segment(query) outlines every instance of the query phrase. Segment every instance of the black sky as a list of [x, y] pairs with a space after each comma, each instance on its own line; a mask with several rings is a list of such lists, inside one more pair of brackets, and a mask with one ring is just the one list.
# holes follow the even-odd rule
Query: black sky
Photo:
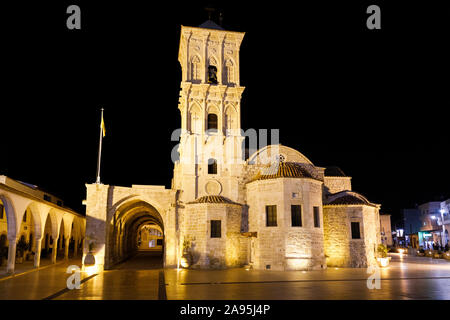
[[[170, 141], [171, 132], [181, 125], [177, 107], [181, 72], [177, 59], [180, 25], [197, 26], [206, 20], [205, 4], [212, 3], [224, 11], [224, 27], [229, 30], [247, 32], [241, 47], [241, 84], [246, 87], [242, 102], [242, 128], [280, 129], [281, 143], [297, 149], [318, 166], [338, 165], [353, 178], [353, 189], [382, 205], [382, 212], [397, 215], [400, 209], [433, 200], [450, 197], [449, 139], [449, 51], [448, 47], [450, 11], [441, 1], [398, 1], [394, 4], [380, 1], [352, 3], [348, 1], [270, 2], [182, 2], [94, 1], [75, 1], [22, 2], [3, 8], [5, 69], [3, 73], [1, 119], [3, 152], [0, 157], [0, 174], [38, 185], [63, 198], [69, 206], [84, 213], [85, 183], [95, 182], [100, 107], [104, 107], [107, 132], [103, 147], [102, 182], [113, 185], [158, 184], [169, 186], [173, 167], [169, 154], [176, 143]], [[71, 4], [79, 4], [82, 12], [82, 31], [69, 31], [66, 27], [66, 7]], [[382, 11], [382, 30], [368, 31], [365, 26], [368, 4], [379, 4]]]

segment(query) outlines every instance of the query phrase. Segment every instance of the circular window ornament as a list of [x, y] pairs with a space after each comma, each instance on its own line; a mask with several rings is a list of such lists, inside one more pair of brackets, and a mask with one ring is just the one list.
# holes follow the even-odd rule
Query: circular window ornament
[[277, 161], [280, 162], [285, 162], [286, 159], [284, 155], [280, 154], [277, 156]]
[[209, 195], [220, 195], [222, 188], [221, 184], [216, 180], [209, 180], [205, 185], [205, 192]]

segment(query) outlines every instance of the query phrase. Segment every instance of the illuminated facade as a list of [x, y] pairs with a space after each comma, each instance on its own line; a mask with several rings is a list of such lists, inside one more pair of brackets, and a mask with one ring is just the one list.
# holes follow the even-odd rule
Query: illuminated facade
[[0, 174], [0, 253], [1, 257], [0, 262], [5, 265], [8, 273], [14, 273], [16, 264], [28, 260], [34, 260], [34, 267], [40, 267], [41, 257], [50, 258], [52, 263], [56, 263], [57, 257], [62, 256], [66, 259], [76, 257], [81, 250], [84, 239], [85, 217], [64, 206], [62, 200], [44, 191], [33, 185], [17, 181], [6, 176]]
[[[327, 175], [325, 168], [317, 167], [301, 153], [291, 148], [276, 144], [262, 148], [246, 159], [242, 156], [244, 136], [240, 126], [241, 96], [245, 88], [240, 85], [239, 52], [244, 33], [227, 31], [210, 21], [198, 27], [182, 27], [178, 59], [181, 65], [182, 77], [179, 105], [181, 120], [178, 145], [171, 189], [160, 186], [139, 186], [123, 187], [94, 184], [87, 185], [87, 238], [94, 247], [93, 253], [100, 268], [110, 268], [137, 250], [136, 240], [144, 225], [158, 227], [164, 235], [164, 263], [166, 267], [218, 268], [248, 266], [257, 269], [284, 270], [306, 270], [326, 268], [327, 263], [342, 266], [365, 266], [374, 262], [374, 247], [379, 241], [378, 205], [351, 191], [351, 177]], [[334, 232], [340, 233], [336, 237], [326, 235]], [[356, 224], [360, 230], [356, 239]], [[85, 254], [89, 251], [85, 244]]]

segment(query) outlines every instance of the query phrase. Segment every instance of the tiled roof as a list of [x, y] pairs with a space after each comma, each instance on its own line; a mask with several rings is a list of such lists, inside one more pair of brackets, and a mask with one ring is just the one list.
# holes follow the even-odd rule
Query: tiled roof
[[226, 198], [222, 196], [214, 195], [207, 195], [209, 196], [204, 196], [197, 199], [194, 201], [188, 203], [191, 204], [204, 203], [223, 204], [230, 204], [241, 205], [238, 203], [236, 203], [231, 200]]
[[311, 174], [304, 168], [300, 164], [293, 162], [278, 162], [267, 168], [262, 169], [260, 173], [256, 176], [254, 180], [262, 180], [280, 178], [280, 177], [287, 178], [313, 178]]
[[369, 202], [362, 199], [354, 196], [352, 195], [346, 195], [335, 199], [334, 200], [327, 203], [327, 204], [332, 205], [347, 205], [351, 204], [356, 205], [360, 204], [365, 205], [371, 204]]
[[325, 199], [324, 205], [361, 205], [376, 206], [376, 205], [370, 202], [370, 201], [360, 194], [352, 191], [342, 191], [337, 193], [329, 195], [326, 200]]

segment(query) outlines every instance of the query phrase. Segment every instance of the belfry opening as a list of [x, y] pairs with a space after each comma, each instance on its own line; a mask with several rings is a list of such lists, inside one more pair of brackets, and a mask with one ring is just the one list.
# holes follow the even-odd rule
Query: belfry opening
[[155, 207], [145, 201], [135, 200], [126, 203], [120, 206], [115, 212], [112, 218], [111, 225], [111, 229], [109, 233], [110, 238], [106, 252], [109, 264], [105, 266], [108, 269], [124, 269], [128, 268], [137, 269], [151, 269], [162, 268], [164, 264], [165, 249], [164, 242], [164, 232], [163, 219]]

